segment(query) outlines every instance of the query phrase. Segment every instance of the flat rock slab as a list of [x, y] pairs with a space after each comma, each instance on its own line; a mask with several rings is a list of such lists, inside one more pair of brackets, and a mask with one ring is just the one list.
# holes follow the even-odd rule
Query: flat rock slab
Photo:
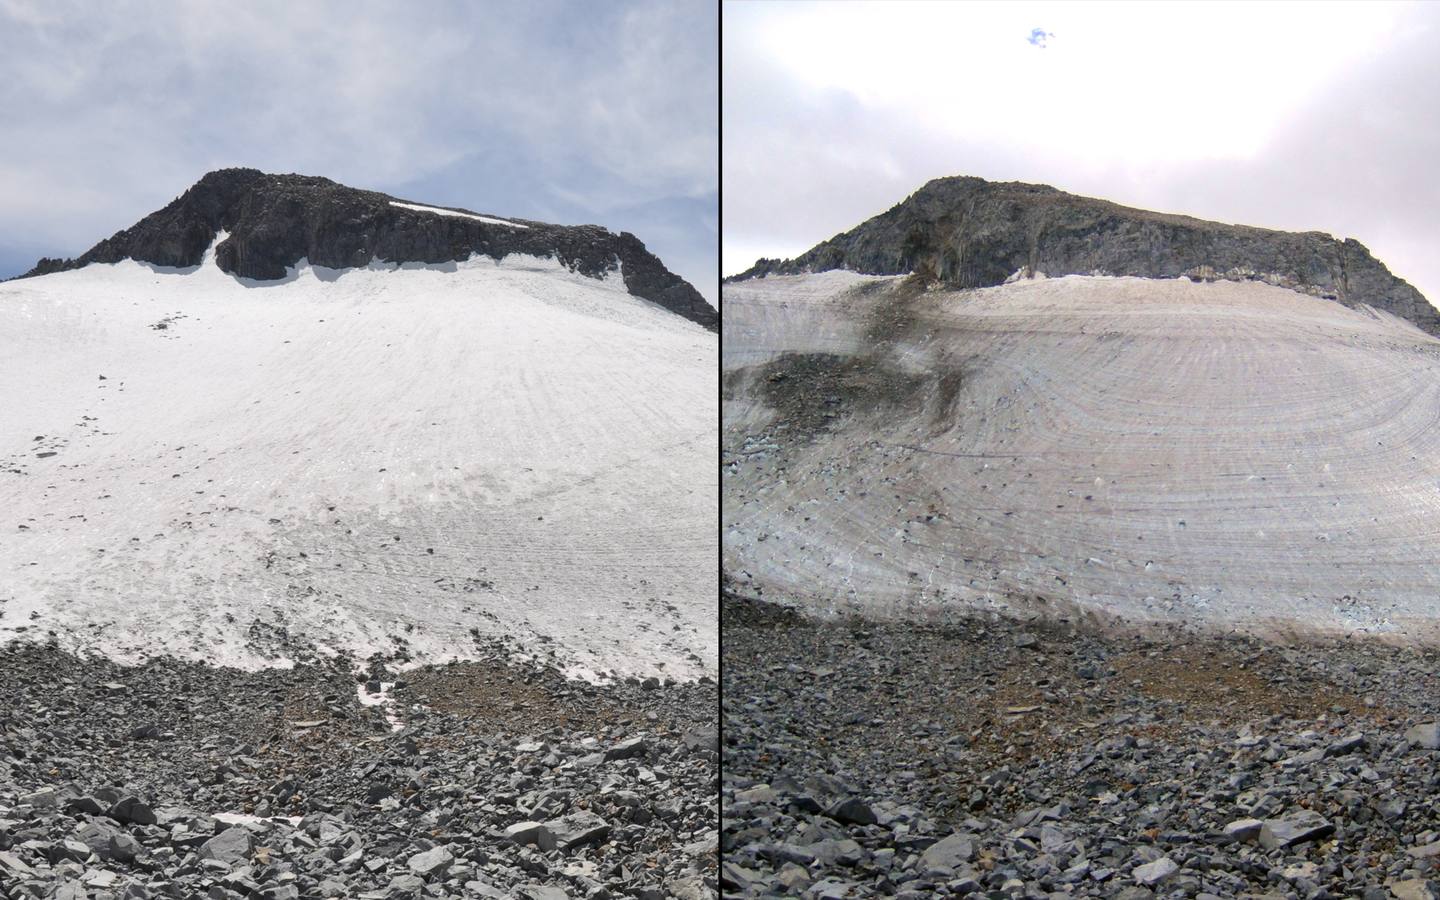
[[1303, 810], [1281, 819], [1270, 819], [1265, 821], [1259, 834], [1259, 842], [1267, 849], [1287, 848], [1296, 844], [1319, 839], [1327, 836], [1334, 832], [1334, 825], [1319, 814], [1309, 810]]
[[1177, 872], [1180, 866], [1168, 857], [1163, 857], [1137, 867], [1133, 872], [1133, 876], [1138, 883], [1147, 886], [1161, 883]]
[[1246, 841], [1254, 840], [1259, 837], [1264, 825], [1262, 820], [1250, 818], [1235, 821], [1225, 825], [1224, 834], [1237, 840]]
[[620, 742], [605, 751], [604, 756], [605, 761], [642, 757], [646, 754], [647, 745], [643, 737], [634, 737]]
[[113, 804], [108, 811], [108, 815], [120, 822], [144, 825], [153, 825], [157, 823], [157, 816], [148, 804], [133, 796], [125, 796]]
[[867, 825], [876, 823], [877, 819], [876, 815], [869, 805], [857, 798], [849, 797], [837, 801], [825, 810], [825, 814], [829, 817], [844, 824], [861, 825]]
[[13, 875], [29, 875], [35, 870], [12, 853], [5, 851], [0, 851], [0, 870], [7, 871]]
[[609, 834], [611, 826], [602, 817], [587, 811], [579, 811], [559, 818], [547, 821], [544, 826], [554, 835], [558, 848], [565, 850], [591, 843], [603, 841]]
[[200, 860], [210, 859], [222, 861], [234, 865], [248, 861], [253, 851], [254, 843], [252, 833], [244, 827], [236, 825], [229, 828], [203, 843], [199, 850]]
[[455, 861], [455, 857], [443, 847], [437, 847], [412, 856], [406, 864], [414, 874], [424, 877], [432, 877], [445, 873]]
[[544, 823], [532, 821], [525, 821], [507, 827], [505, 833], [510, 840], [518, 844], [534, 844], [544, 851], [554, 850], [556, 846], [556, 839], [554, 834], [548, 829]]
[[1437, 900], [1437, 895], [1429, 886], [1426, 880], [1417, 878], [1391, 882], [1388, 886], [1395, 900]]
[[975, 850], [972, 836], [962, 833], [954, 833], [927, 848], [922, 854], [921, 861], [923, 867], [953, 870], [973, 859]]
[[1409, 743], [1430, 750], [1440, 749], [1440, 723], [1421, 723], [1406, 731], [1405, 738]]

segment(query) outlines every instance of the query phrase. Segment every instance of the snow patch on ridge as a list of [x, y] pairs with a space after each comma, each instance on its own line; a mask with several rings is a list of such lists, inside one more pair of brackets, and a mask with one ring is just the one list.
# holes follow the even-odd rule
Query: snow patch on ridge
[[485, 216], [452, 210], [396, 201], [391, 200], [390, 205], [401, 208], [451, 217], [466, 218], [484, 223], [500, 225], [520, 229], [529, 229], [527, 225]]

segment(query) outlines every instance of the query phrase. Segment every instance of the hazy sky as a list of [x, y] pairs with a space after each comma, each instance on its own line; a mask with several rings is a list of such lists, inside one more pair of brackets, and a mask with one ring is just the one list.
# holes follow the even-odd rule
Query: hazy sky
[[426, 202], [563, 223], [596, 223], [634, 232], [668, 265], [714, 302], [718, 219], [718, 16], [714, 0], [423, 2], [242, 2], [0, 0], [0, 278], [28, 269], [40, 255], [73, 256], [170, 201], [209, 169], [236, 165], [317, 175]]
[[790, 257], [887, 209], [933, 177], [958, 174], [1041, 183], [1138, 207], [1287, 230], [1318, 230], [1361, 240], [1394, 272], [1440, 303], [1440, 5], [1371, 3], [939, 4], [771, 4], [726, 2], [723, 39], [723, 272], [734, 275], [761, 256]]

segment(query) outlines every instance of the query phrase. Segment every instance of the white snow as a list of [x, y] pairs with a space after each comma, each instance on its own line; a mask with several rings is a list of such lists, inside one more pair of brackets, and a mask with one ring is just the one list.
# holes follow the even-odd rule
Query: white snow
[[403, 722], [395, 712], [395, 700], [389, 693], [395, 682], [380, 682], [378, 691], [374, 692], [369, 691], [364, 683], [357, 685], [357, 698], [362, 706], [371, 707], [380, 706], [392, 732], [401, 730], [405, 727]]
[[301, 264], [279, 282], [240, 282], [213, 266], [213, 254], [199, 267], [178, 275], [130, 261], [0, 284], [0, 640], [56, 638], [63, 646], [131, 660], [162, 654], [248, 667], [287, 664], [296, 646], [363, 655], [404, 644], [418, 662], [474, 657], [480, 640], [500, 639], [570, 671], [690, 677], [715, 670], [717, 340], [713, 333], [625, 292], [618, 272], [599, 282], [570, 272], [554, 260], [514, 256], [442, 265], [333, 270]]
[[439, 215], [471, 219], [485, 223], [501, 225], [519, 229], [528, 229], [527, 225], [495, 218], [452, 210], [402, 202], [391, 200], [390, 205], [411, 210], [432, 213]]
[[281, 816], [261, 817], [249, 814], [223, 812], [214, 814], [212, 818], [227, 825], [259, 826], [263, 829], [268, 829], [277, 821], [286, 821], [292, 826], [298, 826], [303, 817], [295, 816]]

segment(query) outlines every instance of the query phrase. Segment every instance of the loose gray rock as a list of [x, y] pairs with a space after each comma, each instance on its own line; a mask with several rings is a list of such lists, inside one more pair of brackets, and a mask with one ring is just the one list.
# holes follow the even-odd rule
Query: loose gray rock
[[876, 824], [877, 818], [870, 806], [857, 798], [849, 797], [837, 801], [825, 810], [825, 815], [845, 824], [864, 825]]
[[35, 870], [13, 853], [5, 851], [0, 851], [0, 869], [8, 872], [15, 877], [32, 875]]
[[1440, 900], [1440, 892], [1435, 891], [1425, 879], [1417, 878], [1410, 878], [1391, 882], [1389, 886], [1392, 896], [1398, 900]]
[[[508, 661], [507, 651], [481, 641], [478, 652], [496, 654], [489, 662], [470, 663], [480, 674], [424, 666], [384, 678], [394, 705], [362, 706], [351, 660], [298, 661], [294, 668], [241, 671], [166, 659], [125, 670], [103, 659], [78, 659], [49, 646], [0, 646], [0, 849], [0, 898], [34, 900], [142, 900], [195, 897], [216, 900], [507, 898], [532, 885], [548, 896], [715, 899], [718, 888], [718, 756], [685, 746], [681, 734], [716, 719], [717, 693], [714, 683], [580, 685], [556, 669]], [[624, 745], [635, 753], [636, 722], [645, 722], [644, 754], [586, 770], [568, 764], [578, 756]], [[136, 721], [165, 721], [162, 742], [137, 753], [129, 735]], [[438, 680], [459, 702], [452, 708], [427, 704]], [[570, 858], [563, 858], [545, 819], [564, 827]], [[101, 687], [123, 670], [130, 691], [111, 695]], [[489, 704], [479, 716], [464, 702], [473, 689]], [[392, 738], [385, 714], [404, 716], [406, 729]], [[284, 722], [325, 720], [325, 728], [297, 730]], [[853, 843], [836, 851], [853, 860], [861, 849]], [[515, 753], [519, 743], [538, 743], [536, 752]], [[18, 802], [37, 793], [38, 806]]]
[[927, 847], [920, 858], [924, 868], [935, 868], [955, 870], [972, 860], [975, 852], [973, 836], [962, 833], [954, 833]]
[[545, 827], [554, 837], [558, 847], [564, 851], [587, 844], [601, 842], [609, 835], [611, 827], [602, 817], [587, 811], [579, 811], [557, 819], [546, 821]]
[[1366, 744], [1364, 734], [1354, 733], [1344, 737], [1328, 746], [1325, 751], [1325, 756], [1332, 757], [1348, 754], [1363, 748]]
[[635, 758], [644, 756], [646, 752], [646, 743], [644, 737], [634, 737], [620, 742], [605, 751], [603, 758], [607, 761]]
[[414, 874], [398, 875], [390, 881], [383, 895], [387, 900], [414, 900], [423, 894], [425, 886], [424, 880]]
[[1226, 836], [1242, 841], [1250, 841], [1258, 838], [1264, 825], [1263, 821], [1256, 819], [1242, 819], [1227, 824], [1223, 831]]
[[74, 836], [76, 840], [82, 843], [93, 853], [103, 859], [110, 859], [113, 853], [112, 847], [114, 840], [122, 833], [119, 829], [107, 823], [97, 820], [92, 820], [81, 825], [75, 832]]
[[1319, 814], [1310, 810], [1301, 810], [1285, 818], [1265, 820], [1259, 835], [1260, 844], [1270, 850], [1290, 847], [1298, 843], [1319, 839], [1327, 836], [1334, 832], [1334, 825]]
[[235, 865], [247, 861], [253, 852], [254, 842], [251, 832], [242, 826], [237, 825], [226, 829], [201, 845], [199, 851], [199, 859], [212, 859]]
[[108, 811], [109, 816], [121, 822], [145, 825], [153, 825], [158, 821], [155, 813], [149, 806], [139, 799], [133, 796], [125, 796], [113, 804]]
[[1166, 880], [1179, 871], [1180, 866], [1167, 857], [1163, 856], [1155, 860], [1135, 868], [1132, 874], [1137, 883], [1147, 886], [1156, 885]]
[[20, 796], [19, 800], [21, 804], [43, 809], [53, 808], [59, 805], [60, 799], [57, 791], [53, 788], [48, 787]]
[[556, 839], [553, 833], [542, 823], [531, 821], [526, 821], [509, 826], [505, 831], [506, 837], [519, 845], [534, 844], [544, 851], [554, 850], [556, 846]]
[[407, 865], [414, 874], [428, 878], [443, 874], [455, 862], [455, 858], [445, 847], [436, 847], [430, 850], [419, 853], [409, 858]]
[[1432, 750], [1440, 749], [1440, 723], [1432, 722], [1419, 724], [1407, 730], [1404, 736], [1409, 743], [1425, 749]]

